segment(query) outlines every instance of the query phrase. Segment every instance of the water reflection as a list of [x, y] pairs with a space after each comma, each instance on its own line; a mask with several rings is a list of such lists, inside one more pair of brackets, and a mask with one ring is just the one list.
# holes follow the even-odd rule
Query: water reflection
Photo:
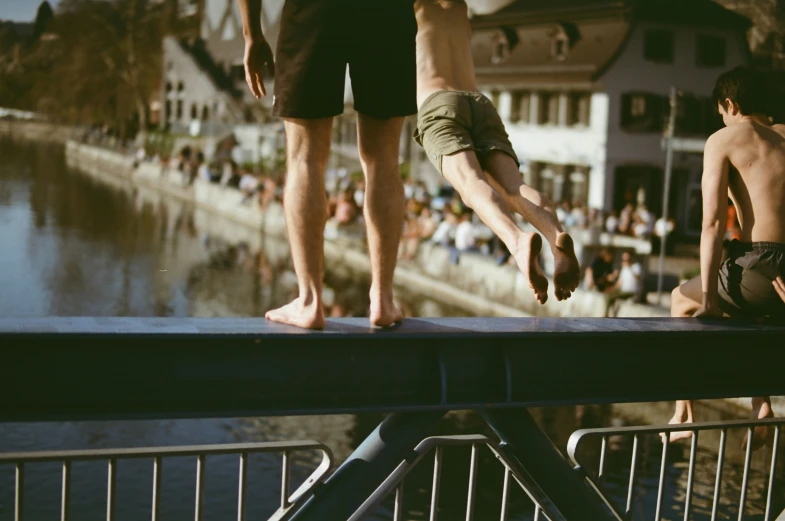
[[[292, 299], [297, 288], [285, 240], [264, 236], [225, 219], [117, 180], [98, 180], [67, 169], [61, 147], [0, 142], [0, 316], [92, 315], [161, 316], [257, 316]], [[314, 438], [330, 446], [340, 462], [378, 425], [382, 415], [342, 416], [25, 424], [4, 424], [0, 430], [0, 451], [147, 446]], [[671, 404], [627, 404], [535, 409], [533, 415], [559, 448], [565, 447], [570, 433], [579, 428], [668, 422]], [[326, 274], [328, 313], [336, 316], [366, 316], [368, 279], [335, 265]], [[118, 474], [118, 519], [141, 519], [150, 508], [151, 462], [122, 462]], [[228, 456], [208, 460], [206, 520], [234, 518], [238, 463]], [[169, 520], [193, 518], [194, 460], [177, 459], [166, 462], [162, 518]], [[73, 515], [80, 520], [104, 518], [105, 470], [99, 463], [74, 466]], [[276, 508], [279, 496], [279, 460], [273, 456], [259, 456], [250, 459], [249, 489], [254, 491], [247, 516], [264, 519]], [[29, 519], [54, 518], [59, 507], [59, 471], [56, 465], [43, 465], [27, 470], [27, 502]], [[464, 518], [469, 449], [446, 452], [440, 518], [450, 520]], [[693, 519], [709, 519], [719, 434], [703, 434], [700, 439]], [[498, 519], [503, 474], [499, 463], [485, 451], [480, 462], [476, 520]], [[643, 471], [636, 492], [635, 520], [652, 515], [662, 445], [654, 438], [642, 441]], [[669, 454], [666, 519], [682, 518], [689, 445], [677, 444]], [[730, 430], [723, 493], [723, 518], [733, 517], [740, 490], [742, 464], [741, 434]], [[432, 471], [427, 462], [407, 479], [408, 519], [427, 519]], [[612, 440], [607, 484], [618, 502], [625, 498], [631, 447], [629, 440]], [[469, 313], [400, 289], [399, 300], [407, 315], [455, 316]], [[439, 434], [478, 433], [493, 436], [478, 416], [469, 412], [453, 412], [443, 419]], [[755, 518], [760, 516], [769, 451], [755, 453], [749, 500]], [[0, 468], [0, 520], [12, 516], [13, 468]], [[531, 519], [533, 510], [522, 492], [512, 494], [512, 520]], [[737, 418], [737, 410], [701, 407], [699, 414], [705, 420]], [[296, 458], [295, 473], [301, 480], [314, 466], [313, 457]], [[373, 519], [391, 519], [391, 506], [388, 502]], [[595, 464], [599, 448], [588, 446], [587, 459]]]

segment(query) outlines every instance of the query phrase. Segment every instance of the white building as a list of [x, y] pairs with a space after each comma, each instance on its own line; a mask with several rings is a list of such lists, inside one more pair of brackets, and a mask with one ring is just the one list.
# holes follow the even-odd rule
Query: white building
[[[188, 0], [189, 10], [197, 10], [201, 21], [199, 38], [188, 41], [167, 37], [164, 42], [164, 66], [162, 88], [163, 111], [162, 124], [176, 130], [194, 129], [194, 121], [202, 134], [222, 133], [236, 124], [249, 123], [262, 123], [269, 119], [272, 95], [257, 101], [251, 94], [245, 83], [243, 63], [244, 43], [242, 35], [242, 25], [237, 0], [204, 0], [200, 3]], [[263, 3], [262, 24], [266, 35], [274, 47], [276, 42], [281, 8], [284, 0], [267, 0]], [[268, 79], [268, 92], [272, 93], [272, 79]]]
[[[719, 73], [750, 61], [745, 36], [750, 21], [708, 0], [625, 0], [520, 0], [490, 15], [473, 18], [473, 45], [478, 84], [497, 106], [522, 164], [524, 180], [556, 200], [578, 201], [606, 211], [618, 210], [628, 202], [643, 202], [656, 214], [661, 214], [665, 155], [662, 147], [663, 127], [669, 112], [667, 97], [673, 85], [686, 94], [680, 102], [676, 134], [705, 137], [722, 123], [709, 97]], [[682, 231], [700, 227], [700, 196], [701, 156], [675, 154], [670, 209]]]

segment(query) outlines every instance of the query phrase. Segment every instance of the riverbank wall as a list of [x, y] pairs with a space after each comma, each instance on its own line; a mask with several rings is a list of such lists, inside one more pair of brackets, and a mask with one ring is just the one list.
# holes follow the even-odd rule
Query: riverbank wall
[[[544, 306], [540, 306], [534, 298], [524, 276], [511, 266], [498, 266], [491, 257], [477, 255], [463, 255], [457, 265], [450, 262], [449, 251], [438, 245], [423, 243], [413, 261], [400, 264], [396, 272], [396, 283], [411, 288], [416, 288], [434, 298], [468, 310], [480, 315], [505, 316], [579, 317], [604, 316], [605, 301], [603, 296], [595, 292], [579, 290], [567, 302], [557, 302], [552, 296]], [[134, 169], [132, 158], [99, 147], [68, 141], [66, 145], [66, 156], [70, 166], [99, 176], [120, 178], [144, 188], [158, 191], [170, 197], [181, 199], [237, 225], [266, 235], [285, 237], [285, 225], [282, 207], [273, 203], [263, 212], [254, 201], [244, 201], [241, 193], [236, 190], [196, 179], [192, 185], [188, 186], [179, 172], [165, 169], [156, 164], [144, 162]], [[343, 265], [360, 273], [369, 273], [370, 267], [364, 242], [356, 238], [337, 235], [324, 241], [326, 262]], [[625, 302], [618, 309], [617, 316], [662, 316], [667, 313], [660, 308]], [[223, 225], [220, 230], [212, 230], [228, 240], [240, 235], [231, 226]]]
[[70, 139], [77, 139], [79, 132], [78, 128], [43, 121], [33, 120], [22, 120], [0, 119], [0, 138], [9, 139], [17, 139], [42, 142], [57, 143], [65, 143]]

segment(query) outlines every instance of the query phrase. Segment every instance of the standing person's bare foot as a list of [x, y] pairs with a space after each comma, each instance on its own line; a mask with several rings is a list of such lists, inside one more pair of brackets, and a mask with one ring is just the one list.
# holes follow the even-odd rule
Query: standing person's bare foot
[[561, 232], [557, 237], [553, 245], [552, 250], [554, 257], [554, 271], [553, 278], [555, 287], [554, 292], [557, 300], [560, 301], [568, 299], [578, 286], [580, 281], [580, 268], [579, 263], [575, 254], [573, 240], [569, 234]]
[[540, 304], [544, 304], [547, 300], [548, 281], [543, 274], [538, 261], [538, 256], [542, 248], [542, 237], [537, 233], [522, 233], [518, 247], [510, 251], [516, 262], [520, 271], [527, 277], [531, 288]]
[[374, 296], [373, 289], [371, 292], [370, 315], [370, 321], [373, 326], [380, 327], [390, 327], [401, 321], [403, 318], [402, 312], [395, 306], [391, 293], [386, 296]]
[[[770, 418], [774, 417], [771, 407], [769, 399], [752, 398], [753, 418], [759, 419]], [[757, 450], [763, 447], [769, 442], [772, 432], [768, 426], [759, 426], [754, 428], [753, 432], [752, 451]], [[742, 445], [742, 449], [746, 450], [748, 442], [748, 438], [749, 432], [746, 433]]]
[[268, 311], [265, 315], [266, 319], [272, 321], [309, 329], [323, 329], [325, 325], [324, 311], [321, 302], [311, 302], [306, 305], [305, 300], [299, 297], [287, 305]]
[[[681, 424], [691, 424], [695, 422], [691, 412], [691, 406], [687, 407], [680, 407], [677, 402], [677, 411], [669, 422], [670, 425]], [[692, 437], [693, 435], [693, 431], [675, 431], [669, 433], [669, 441], [671, 442]], [[660, 436], [663, 442], [665, 441], [665, 433], [660, 433]]]

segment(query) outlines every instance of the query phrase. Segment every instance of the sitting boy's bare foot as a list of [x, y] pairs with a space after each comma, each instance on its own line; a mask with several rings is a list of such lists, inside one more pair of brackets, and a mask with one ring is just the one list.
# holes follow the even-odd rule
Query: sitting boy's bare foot
[[403, 318], [402, 312], [395, 306], [391, 295], [387, 297], [371, 297], [370, 314], [370, 321], [373, 326], [380, 327], [389, 327], [401, 321]]
[[540, 304], [544, 304], [547, 300], [548, 281], [543, 274], [539, 265], [538, 256], [542, 248], [542, 237], [537, 233], [523, 233], [516, 249], [510, 251], [516, 262], [520, 271], [527, 277], [531, 288]]
[[297, 298], [289, 304], [267, 312], [265, 318], [272, 321], [309, 329], [323, 329], [325, 325], [324, 311], [320, 303], [315, 303], [306, 305], [301, 298]]
[[569, 234], [563, 232], [558, 235], [552, 248], [554, 256], [554, 291], [556, 298], [560, 301], [568, 299], [577, 287], [580, 281], [580, 267], [575, 253], [573, 240]]
[[[693, 431], [674, 431], [669, 433], [669, 441], [672, 442], [682, 439], [686, 439], [693, 436]], [[689, 424], [693, 423], [693, 420], [688, 418], [675, 415], [669, 422], [670, 425], [679, 424]], [[665, 433], [660, 433], [660, 436], [663, 442], [665, 441]]]
[[[769, 442], [773, 432], [768, 426], [758, 426], [753, 429], [752, 451], [757, 450], [763, 447]], [[774, 417], [769, 401], [765, 400], [758, 404], [754, 398], [753, 400], [753, 418], [761, 419]], [[749, 432], [746, 433], [742, 445], [743, 451], [747, 448]]]

